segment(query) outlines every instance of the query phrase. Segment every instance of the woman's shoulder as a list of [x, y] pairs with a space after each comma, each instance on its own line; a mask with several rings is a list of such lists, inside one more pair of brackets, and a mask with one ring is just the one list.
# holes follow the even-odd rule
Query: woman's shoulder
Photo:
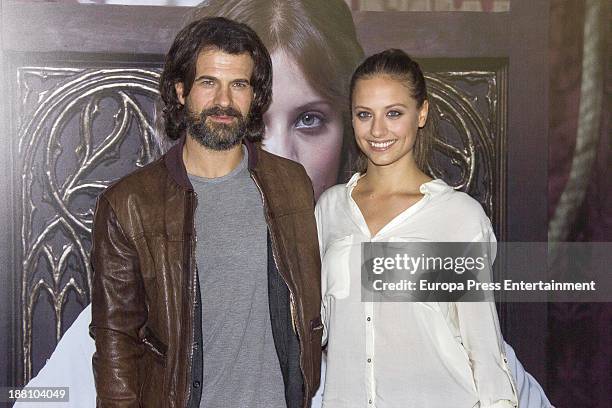
[[479, 202], [468, 194], [464, 192], [456, 190], [452, 187], [447, 185], [444, 181], [438, 179], [426, 184], [431, 198], [428, 208], [424, 215], [428, 221], [428, 225], [434, 230], [439, 229], [444, 232], [449, 240], [457, 240], [470, 241], [482, 235], [490, 235], [492, 230], [491, 223], [482, 206]]
[[464, 192], [460, 191], [455, 191], [452, 195], [451, 203], [454, 210], [462, 214], [466, 217], [477, 219], [488, 219], [482, 205], [474, 198], [468, 194]]
[[357, 184], [358, 180], [364, 175], [358, 172], [353, 174], [347, 182], [342, 184], [337, 184], [325, 190], [319, 198], [318, 202], [325, 203], [335, 203], [341, 200], [346, 200], [348, 196], [347, 191]]
[[440, 179], [436, 179], [423, 185], [432, 198], [432, 203], [436, 206], [440, 207], [451, 214], [463, 214], [464, 217], [487, 218], [486, 214], [482, 206], [478, 201], [468, 194], [462, 191], [457, 190], [449, 185], [444, 181]]
[[329, 209], [330, 207], [343, 206], [348, 206], [348, 192], [350, 188], [354, 185], [361, 176], [359, 173], [355, 173], [350, 179], [347, 183], [335, 185], [327, 189], [322, 193], [317, 202], [317, 209], [325, 208]]
[[328, 204], [336, 201], [346, 196], [346, 184], [338, 184], [329, 188], [322, 193], [317, 202], [317, 204], [321, 203], [322, 204]]
[[317, 201], [315, 208], [315, 215], [319, 224], [323, 223], [328, 224], [337, 221], [338, 212], [342, 210], [346, 205], [346, 195], [345, 191], [346, 187], [341, 184], [331, 187], [323, 192]]

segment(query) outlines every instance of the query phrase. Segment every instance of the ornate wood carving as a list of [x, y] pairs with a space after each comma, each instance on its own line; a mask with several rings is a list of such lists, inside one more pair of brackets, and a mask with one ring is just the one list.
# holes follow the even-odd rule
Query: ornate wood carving
[[158, 70], [116, 68], [110, 69], [81, 69], [57, 67], [22, 67], [16, 71], [20, 101], [18, 146], [19, 162], [21, 166], [21, 327], [23, 380], [27, 381], [32, 375], [31, 349], [33, 315], [41, 293], [46, 291], [52, 301], [55, 314], [55, 340], [61, 338], [62, 312], [69, 292], [73, 290], [84, 304], [88, 303], [92, 274], [89, 262], [90, 236], [95, 197], [114, 179], [150, 161], [155, 150], [152, 140], [153, 128], [151, 114], [154, 101], [157, 96]]
[[436, 165], [442, 171], [432, 171], [436, 176], [443, 179], [457, 189], [468, 193], [480, 202], [496, 227], [498, 235], [503, 236], [505, 229], [504, 222], [505, 218], [503, 209], [505, 181], [503, 175], [505, 137], [505, 115], [500, 114], [506, 110], [505, 79], [504, 70], [494, 71], [439, 72], [426, 74], [430, 96], [435, 106], [438, 125], [438, 137], [435, 142]]

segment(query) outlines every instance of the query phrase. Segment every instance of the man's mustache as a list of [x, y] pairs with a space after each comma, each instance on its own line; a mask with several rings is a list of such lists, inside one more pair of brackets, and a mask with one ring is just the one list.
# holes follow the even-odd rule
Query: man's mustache
[[200, 114], [200, 119], [204, 120], [209, 116], [229, 116], [233, 117], [242, 118], [243, 116], [241, 112], [234, 108], [230, 107], [225, 107], [216, 106], [203, 110]]

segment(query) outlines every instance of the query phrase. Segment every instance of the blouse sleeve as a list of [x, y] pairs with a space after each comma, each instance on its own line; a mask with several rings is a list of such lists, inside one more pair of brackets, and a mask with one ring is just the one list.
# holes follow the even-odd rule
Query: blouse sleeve
[[[321, 320], [323, 324], [322, 346], [325, 346], [327, 342], [329, 317], [327, 310], [327, 304], [328, 300], [326, 297], [326, 280], [323, 274], [323, 269], [321, 272]], [[321, 199], [315, 207], [315, 215], [317, 230], [320, 254], [321, 259], [323, 259], [325, 245], [323, 235], [323, 225], [324, 223], [322, 218], [321, 203]]]
[[[471, 362], [474, 380], [479, 398], [481, 408], [519, 407], [515, 384], [509, 369], [507, 359], [504, 348], [495, 304], [492, 300], [483, 302], [460, 302], [456, 303], [458, 325], [463, 345]], [[489, 226], [473, 242], [489, 242], [488, 248], [491, 254], [487, 257], [492, 260], [488, 271], [492, 271], [491, 265], [495, 257], [496, 243], [495, 236]]]

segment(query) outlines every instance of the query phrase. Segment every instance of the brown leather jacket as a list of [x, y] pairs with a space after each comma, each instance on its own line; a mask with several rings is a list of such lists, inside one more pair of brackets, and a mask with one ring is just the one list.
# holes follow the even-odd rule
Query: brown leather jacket
[[[92, 295], [92, 320], [90, 332], [96, 343], [93, 365], [98, 407], [198, 407], [201, 393], [202, 363], [199, 345], [202, 337], [195, 249], [194, 214], [198, 200], [189, 181], [182, 158], [183, 140], [160, 159], [125, 177], [104, 191], [98, 199], [94, 220], [91, 260], [94, 272]], [[319, 383], [322, 327], [320, 317], [320, 263], [314, 214], [312, 186], [302, 166], [261, 150], [260, 146], [246, 143], [249, 150], [249, 170], [262, 195], [269, 234], [269, 258], [268, 283], [273, 336], [284, 380], [288, 407], [307, 407]]]

